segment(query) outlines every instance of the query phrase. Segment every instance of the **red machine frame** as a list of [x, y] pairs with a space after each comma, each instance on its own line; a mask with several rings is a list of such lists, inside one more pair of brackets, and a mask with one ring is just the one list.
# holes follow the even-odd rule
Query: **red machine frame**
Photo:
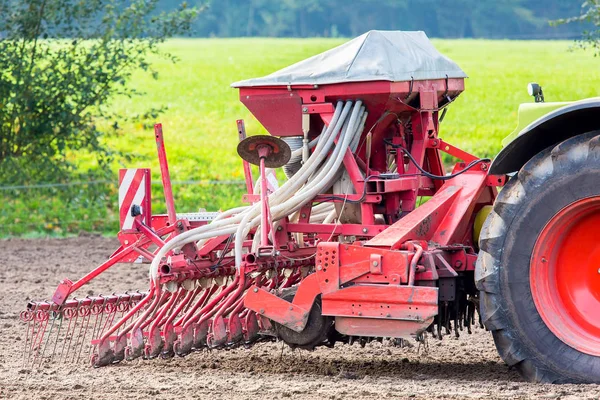
[[[438, 112], [464, 90], [463, 79], [442, 79], [406, 82], [362, 82], [315, 86], [301, 85], [240, 88], [240, 99], [272, 135], [280, 136], [303, 136], [303, 124], [309, 123], [311, 137], [330, 121], [338, 100], [361, 100], [369, 113], [359, 148], [355, 154], [348, 149], [342, 161], [356, 193], [338, 197], [321, 193], [300, 210], [298, 222], [282, 219], [272, 231], [273, 252], [267, 255], [251, 253], [253, 230], [244, 241], [245, 254], [238, 274], [230, 250], [230, 235], [209, 239], [200, 248], [191, 242], [176, 252], [172, 250], [160, 265], [160, 284], [175, 283], [179, 289], [172, 293], [152, 284], [148, 294], [127, 303], [126, 315], [92, 340], [98, 350], [92, 363], [99, 366], [142, 355], [150, 358], [166, 352], [183, 355], [206, 344], [215, 347], [239, 341], [252, 342], [261, 333], [273, 330], [273, 322], [299, 333], [304, 331], [315, 303], [319, 301], [321, 314], [335, 319], [335, 328], [340, 335], [375, 337], [406, 337], [424, 332], [443, 311], [440, 305], [456, 300], [456, 285], [443, 285], [473, 272], [477, 253], [473, 232], [474, 217], [485, 205], [491, 205], [506, 177], [488, 175], [489, 160], [482, 160], [440, 139]], [[81, 301], [66, 301], [71, 294], [117, 263], [140, 261], [150, 263], [160, 248], [173, 237], [208, 222], [176, 214], [161, 126], [157, 124], [155, 132], [167, 211], [167, 215], [151, 215], [148, 186], [145, 206], [128, 209], [134, 219], [133, 229], [119, 232], [120, 247], [105, 263], [74, 283], [67, 279], [61, 282], [50, 303], [31, 303], [22, 317], [25, 321], [42, 320], [51, 312], [81, 306]], [[360, 201], [361, 223], [314, 224], [310, 222], [312, 203]], [[252, 203], [262, 201], [254, 192], [250, 165], [243, 161], [247, 192], [242, 200]], [[433, 178], [446, 176], [440, 153], [445, 153], [459, 160], [452, 170], [453, 177]], [[221, 281], [221, 288], [195, 287], [182, 289], [186, 282], [204, 280]], [[295, 286], [297, 290], [292, 300], [281, 298], [276, 290]], [[398, 175], [386, 174], [389, 156], [394, 156]], [[246, 137], [243, 121], [237, 123], [240, 140]], [[302, 234], [304, 247], [298, 246], [292, 234]], [[89, 306], [108, 303], [101, 299], [92, 299]], [[425, 203], [417, 207], [418, 198], [430, 197]], [[134, 315], [140, 316], [127, 325]]]

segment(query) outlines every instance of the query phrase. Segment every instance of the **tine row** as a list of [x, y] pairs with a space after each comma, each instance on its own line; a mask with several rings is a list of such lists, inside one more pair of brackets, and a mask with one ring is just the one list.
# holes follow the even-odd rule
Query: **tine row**
[[255, 283], [267, 289], [281, 289], [296, 284], [307, 271], [299, 267], [268, 270], [258, 274], [238, 275], [221, 279], [192, 279], [155, 286], [151, 284], [149, 292], [144, 293], [136, 292], [67, 300], [62, 306], [52, 302], [30, 302], [19, 318], [27, 325], [22, 363], [27, 367], [38, 368], [44, 363], [54, 359], [60, 362], [77, 363], [87, 358], [96, 367], [138, 358], [150, 359], [157, 357], [169, 358], [175, 355], [182, 356], [204, 348], [247, 346], [262, 338], [271, 339], [272, 328], [269, 322], [244, 307], [245, 292]]
[[146, 296], [146, 293], [135, 292], [118, 295], [89, 297], [67, 301], [61, 306], [51, 302], [30, 302], [25, 311], [21, 312], [20, 319], [27, 324], [24, 344], [23, 359], [23, 367], [39, 368], [43, 362], [54, 359], [64, 362], [76, 363], [80, 361], [83, 355], [89, 355], [92, 349], [88, 340], [94, 340], [101, 334], [102, 328], [108, 326], [118, 316], [124, 316], [126, 312]]

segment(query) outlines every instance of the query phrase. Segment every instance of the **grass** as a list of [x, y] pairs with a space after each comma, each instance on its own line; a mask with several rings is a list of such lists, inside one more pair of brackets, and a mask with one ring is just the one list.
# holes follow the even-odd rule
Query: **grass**
[[[164, 45], [181, 60], [175, 65], [161, 59], [154, 60], [154, 65], [161, 77], [157, 82], [144, 72], [134, 75], [131, 85], [147, 93], [143, 97], [131, 99], [123, 98], [116, 99], [113, 106], [130, 115], [142, 114], [152, 107], [168, 106], [168, 110], [159, 119], [163, 122], [172, 180], [243, 180], [243, 171], [235, 150], [237, 139], [235, 120], [241, 118], [246, 120], [247, 131], [252, 134], [265, 133], [263, 129], [239, 101], [236, 90], [228, 87], [233, 81], [262, 76], [342, 43], [339, 39], [256, 39], [173, 39]], [[600, 61], [589, 52], [569, 51], [570, 42], [546, 41], [433, 40], [438, 50], [458, 63], [469, 76], [465, 91], [451, 107], [442, 125], [440, 135], [446, 140], [468, 151], [481, 156], [493, 156], [501, 149], [501, 140], [513, 130], [517, 123], [517, 108], [520, 103], [532, 101], [526, 92], [526, 84], [533, 80], [543, 85], [546, 101], [567, 101], [597, 96], [600, 85]], [[4, 227], [2, 235], [22, 235], [31, 232], [63, 235], [81, 230], [116, 231], [116, 192], [114, 186], [106, 189], [107, 195], [87, 202], [85, 190], [76, 195], [83, 200], [76, 202], [64, 201], [73, 195], [67, 191], [38, 193], [18, 191], [13, 193], [0, 212], [0, 222]], [[240, 203], [243, 186], [177, 185], [174, 188], [177, 207], [182, 211], [195, 211], [200, 208], [212, 210], [231, 207]], [[143, 125], [123, 124], [123, 134], [111, 139], [111, 145], [118, 150], [138, 155], [139, 159], [128, 165], [115, 164], [115, 171], [121, 167], [151, 167], [156, 181], [159, 177], [152, 132]], [[160, 186], [154, 186], [154, 211], [164, 211]]]

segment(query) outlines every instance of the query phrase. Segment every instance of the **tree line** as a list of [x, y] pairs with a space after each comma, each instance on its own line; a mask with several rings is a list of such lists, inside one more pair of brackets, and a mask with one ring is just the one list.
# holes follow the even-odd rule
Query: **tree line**
[[[453, 38], [572, 39], [580, 36], [581, 27], [573, 25], [551, 26], [549, 21], [581, 15], [582, 0], [205, 0], [200, 2], [208, 6], [193, 26], [193, 35], [200, 37], [243, 37], [248, 36], [271, 37], [354, 37], [372, 29], [395, 30], [424, 30], [431, 37]], [[173, 0], [160, 0], [159, 9], [172, 7]]]

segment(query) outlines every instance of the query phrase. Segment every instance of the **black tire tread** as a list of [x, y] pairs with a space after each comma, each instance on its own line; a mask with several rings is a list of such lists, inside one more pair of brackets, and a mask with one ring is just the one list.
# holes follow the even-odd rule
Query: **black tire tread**
[[[551, 383], [565, 383], [596, 382], [600, 381], [600, 373], [596, 370], [586, 376], [579, 373], [558, 368], [553, 363], [551, 358], [537, 351], [519, 325], [513, 310], [521, 300], [510, 298], [503, 286], [504, 269], [512, 267], [503, 265], [503, 257], [506, 245], [515, 239], [510, 235], [515, 235], [511, 228], [531, 199], [543, 187], [554, 184], [557, 179], [563, 179], [563, 185], [568, 176], [560, 174], [563, 168], [595, 168], [600, 184], [600, 132], [596, 131], [574, 137], [541, 152], [524, 165], [518, 173], [512, 177], [499, 194], [493, 208], [482, 229], [479, 245], [480, 251], [476, 267], [475, 278], [477, 287], [480, 291], [480, 313], [485, 327], [491, 331], [497, 348], [502, 359], [510, 366], [516, 368], [528, 381]], [[567, 201], [577, 199], [577, 188], [560, 194]], [[566, 350], [564, 355], [574, 363], [579, 361], [575, 349]], [[590, 355], [583, 355], [589, 359]]]

